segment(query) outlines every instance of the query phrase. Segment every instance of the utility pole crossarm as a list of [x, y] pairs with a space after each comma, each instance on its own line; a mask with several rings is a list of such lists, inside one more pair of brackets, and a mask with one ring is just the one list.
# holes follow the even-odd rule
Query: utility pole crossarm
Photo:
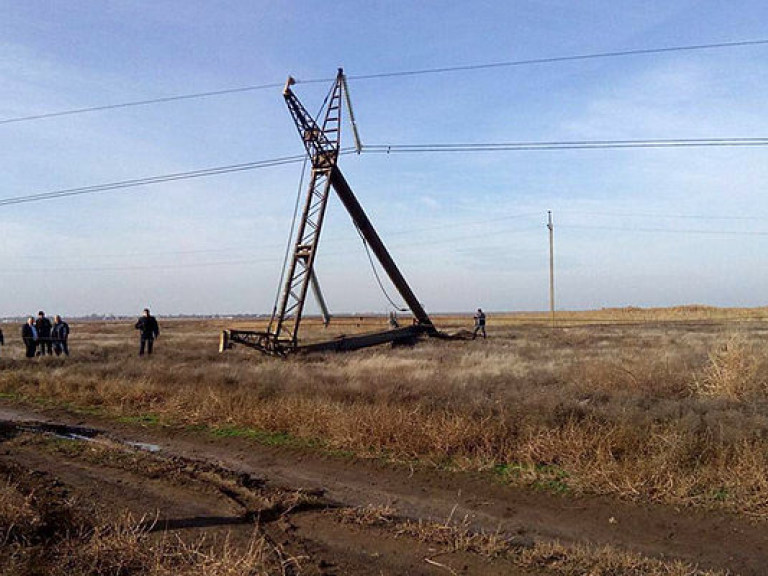
[[322, 128], [318, 125], [293, 92], [291, 88], [294, 82], [290, 76], [283, 91], [284, 98], [299, 133], [301, 139], [314, 166], [318, 163], [336, 163], [340, 144], [340, 123], [341, 109], [340, 102], [332, 102], [341, 96], [343, 74], [340, 68], [331, 95], [331, 101]]

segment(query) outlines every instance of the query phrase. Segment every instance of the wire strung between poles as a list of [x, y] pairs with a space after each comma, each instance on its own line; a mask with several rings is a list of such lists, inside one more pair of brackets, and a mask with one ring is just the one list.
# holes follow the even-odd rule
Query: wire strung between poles
[[375, 278], [382, 293], [395, 310], [401, 312], [407, 312], [408, 308], [401, 306], [394, 302], [387, 292], [383, 284], [377, 271], [367, 243], [363, 235], [356, 225], [356, 230], [361, 239]]
[[270, 320], [267, 331], [271, 332], [274, 323], [281, 290], [287, 265], [296, 224], [297, 218], [308, 160], [308, 156], [305, 156], [300, 177], [289, 234], [281, 269], [281, 273], [276, 293]]

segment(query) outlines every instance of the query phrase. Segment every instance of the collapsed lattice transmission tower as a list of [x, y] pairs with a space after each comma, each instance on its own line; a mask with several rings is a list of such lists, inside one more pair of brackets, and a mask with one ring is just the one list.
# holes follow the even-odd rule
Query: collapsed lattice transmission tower
[[[338, 160], [340, 149], [343, 101], [347, 103], [358, 149], [359, 143], [343, 72], [340, 68], [321, 118], [313, 119], [292, 91], [293, 79], [289, 77], [283, 94], [311, 163], [311, 174], [290, 260], [287, 264], [284, 282], [277, 306], [266, 331], [225, 330], [222, 334], [220, 350], [228, 349], [234, 344], [241, 344], [268, 354], [282, 356], [295, 351], [351, 350], [391, 342], [413, 341], [422, 335], [438, 335], [437, 331], [392, 258], [338, 167]], [[413, 324], [384, 331], [340, 337], [329, 341], [301, 345], [299, 339], [299, 330], [310, 285], [320, 305], [326, 324], [330, 319], [314, 270], [314, 265], [331, 187], [333, 188], [352, 219], [360, 234], [413, 314]]]

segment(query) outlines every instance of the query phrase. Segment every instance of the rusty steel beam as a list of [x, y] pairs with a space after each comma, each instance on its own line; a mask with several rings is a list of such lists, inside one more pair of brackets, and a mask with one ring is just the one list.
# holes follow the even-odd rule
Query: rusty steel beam
[[313, 267], [310, 273], [310, 280], [313, 293], [320, 309], [323, 320], [323, 325], [327, 327], [330, 323], [331, 319], [331, 315], [329, 311]]
[[298, 346], [294, 351], [304, 353], [330, 351], [343, 352], [390, 343], [397, 344], [412, 344], [423, 334], [429, 330], [424, 326], [419, 324], [390, 330], [352, 335], [339, 337], [333, 340], [318, 343], [314, 343]]
[[330, 182], [342, 202], [362, 235], [386, 272], [393, 284], [407, 304], [420, 324], [428, 328], [427, 333], [436, 332], [431, 320], [400, 271], [341, 172], [337, 166], [330, 173]]

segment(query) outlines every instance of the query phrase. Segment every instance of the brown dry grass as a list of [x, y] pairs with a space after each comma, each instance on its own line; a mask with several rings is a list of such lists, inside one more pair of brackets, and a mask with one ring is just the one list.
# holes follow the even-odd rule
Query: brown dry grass
[[702, 377], [694, 382], [694, 390], [702, 395], [731, 400], [758, 400], [765, 397], [768, 383], [760, 373], [760, 354], [756, 345], [746, 342], [744, 338], [739, 336], [734, 336], [709, 352], [709, 360], [702, 373]]
[[[565, 545], [558, 542], [519, 542], [497, 533], [483, 533], [472, 530], [467, 519], [456, 521], [449, 517], [445, 523], [417, 522], [397, 517], [395, 510], [388, 507], [367, 507], [360, 509], [345, 509], [333, 512], [341, 522], [380, 527], [399, 536], [417, 539], [435, 547], [434, 558], [455, 552], [467, 552], [493, 558], [505, 558], [517, 566], [529, 570], [546, 570], [546, 574], [554, 574], [562, 576], [581, 576], [587, 574], [592, 576], [725, 576], [725, 572], [701, 570], [686, 562], [653, 559], [607, 546]], [[454, 573], [447, 565], [438, 563]]]
[[135, 519], [127, 514], [118, 519], [103, 517], [97, 508], [70, 497], [55, 483], [26, 478], [24, 482], [15, 481], [19, 477], [27, 477], [23, 470], [11, 468], [4, 469], [0, 486], [0, 573], [4, 576], [24, 576], [35, 574], [58, 576], [115, 575], [178, 576], [248, 576], [285, 574], [288, 566], [294, 566], [294, 560], [286, 557], [256, 530], [247, 546], [232, 546], [228, 538], [185, 540], [176, 535], [157, 536], [151, 532], [152, 524], [145, 518]]
[[[319, 355], [275, 361], [241, 349], [219, 356], [216, 352], [218, 330], [228, 324], [211, 321], [165, 321], [156, 357], [137, 359], [131, 326], [122, 323], [73, 325], [73, 358], [26, 360], [18, 358], [0, 360], [0, 393], [22, 400], [64, 404], [113, 416], [182, 425], [204, 425], [224, 434], [249, 435], [270, 442], [294, 442], [358, 455], [453, 469], [494, 471], [504, 481], [562, 493], [598, 493], [645, 501], [721, 508], [761, 518], [768, 517], [768, 404], [765, 397], [768, 356], [761, 345], [766, 325], [760, 321], [702, 321], [702, 315], [717, 316], [721, 312], [695, 308], [670, 311], [671, 324], [656, 310], [647, 324], [601, 323], [553, 330], [512, 319], [489, 317], [489, 340], [471, 342], [430, 341], [411, 349], [372, 349], [345, 355]], [[385, 323], [384, 319], [341, 319], [341, 331], [363, 330]], [[650, 313], [630, 311], [586, 313], [580, 318], [633, 316]], [[729, 312], [730, 317], [753, 318], [759, 311]], [[467, 319], [443, 318], [443, 325], [457, 327]], [[318, 336], [322, 330], [309, 321], [308, 328]]]

